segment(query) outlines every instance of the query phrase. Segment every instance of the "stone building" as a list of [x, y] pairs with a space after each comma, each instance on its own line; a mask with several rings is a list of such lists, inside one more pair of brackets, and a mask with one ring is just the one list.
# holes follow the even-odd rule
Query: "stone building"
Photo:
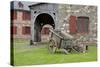
[[15, 1], [16, 2], [11, 5], [14, 7], [15, 4], [17, 6], [14, 8], [11, 8], [11, 12], [13, 16], [11, 20], [12, 20], [12, 26], [14, 38], [27, 38], [33, 41], [34, 42], [39, 42], [44, 40], [48, 40], [49, 33], [48, 33], [49, 28], [58, 29], [66, 31], [66, 33], [68, 33], [74, 36], [74, 35], [76, 36], [78, 34], [84, 35], [85, 34], [89, 36], [86, 36], [92, 40], [96, 40], [97, 38], [97, 8], [96, 6], [88, 5], [80, 5], [64, 4], [47, 3], [37, 3], [29, 2], [21, 1], [23, 2]]
[[[87, 35], [86, 37], [92, 40], [96, 38], [97, 36], [97, 30], [96, 32], [97, 28], [97, 7], [95, 6], [89, 5], [91, 6], [87, 5], [76, 5], [62, 4], [46, 3], [37, 3], [39, 4], [32, 5], [30, 6], [31, 12], [31, 19], [32, 27], [31, 25], [32, 29], [31, 27], [32, 33], [32, 40], [36, 42], [42, 41], [41, 40], [41, 30], [44, 25], [47, 24], [51, 25], [54, 29], [60, 29], [66, 31], [66, 33], [72, 34], [72, 35], [74, 34], [76, 36], [78, 34], [82, 35], [80, 36]], [[36, 24], [37, 23], [39, 24]]]
[[[79, 34], [83, 35], [87, 35], [87, 37], [90, 41], [94, 42], [92, 41], [97, 41], [97, 6], [89, 5], [72, 5], [70, 4], [66, 5], [62, 4], [64, 5], [60, 5], [59, 9], [60, 9], [59, 13], [60, 12], [59, 14], [63, 15], [63, 18], [59, 17], [64, 20], [61, 21], [63, 25], [66, 24], [65, 28], [66, 32], [72, 33], [70, 32], [72, 32], [76, 33], [75, 35], [76, 37], [77, 32]], [[79, 20], [79, 16], [80, 17], [81, 17], [85, 18], [80, 21]], [[89, 22], [86, 22], [86, 19], [85, 20], [86, 16], [89, 20], [87, 20]], [[87, 28], [87, 32], [83, 30], [85, 29]], [[82, 30], [80, 33], [79, 30], [79, 29], [83, 29]], [[77, 29], [76, 30], [75, 32], [75, 27], [76, 28], [79, 28]], [[79, 25], [78, 21], [81, 23]], [[66, 28], [67, 26], [67, 30]]]
[[[11, 4], [11, 23], [12, 33], [10, 34], [12, 34], [14, 38], [22, 38], [26, 39], [30, 38], [31, 33], [31, 29], [30, 31], [31, 27], [30, 27], [31, 23], [30, 20], [31, 22], [31, 15], [30, 11], [26, 2], [14, 1], [12, 1]], [[30, 3], [29, 2], [29, 4], [30, 4]], [[32, 4], [33, 4], [33, 3], [32, 2]]]
[[[18, 1], [12, 1], [11, 4], [11, 31], [12, 29], [11, 33], [13, 38], [29, 39], [31, 38], [31, 14], [30, 10], [28, 6], [34, 4], [38, 4], [33, 2]], [[45, 25], [42, 30], [41, 33], [42, 31], [42, 36], [44, 37], [40, 37], [43, 39], [47, 37], [45, 36], [49, 33], [47, 32], [49, 27], [51, 27], [49, 25]]]

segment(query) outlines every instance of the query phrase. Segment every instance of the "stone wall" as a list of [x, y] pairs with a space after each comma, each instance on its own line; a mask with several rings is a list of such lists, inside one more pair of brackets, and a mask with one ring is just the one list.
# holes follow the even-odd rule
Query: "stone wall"
[[95, 24], [97, 24], [97, 7], [96, 6], [92, 6], [80, 5], [59, 5], [59, 9], [58, 7], [59, 11], [59, 14], [58, 12], [59, 16], [59, 22], [63, 24], [64, 22], [68, 23], [70, 15], [71, 16], [72, 15], [77, 17], [80, 16], [86, 16], [90, 18], [90, 30], [96, 29], [94, 28], [96, 27]]
[[96, 40], [97, 40], [97, 6], [95, 6], [89, 5], [91, 6], [87, 5], [72, 5], [60, 4], [58, 7], [58, 17], [59, 21], [58, 19], [60, 27], [59, 28], [66, 31], [68, 34], [70, 32], [69, 27], [69, 18], [71, 15], [74, 16], [78, 17], [79, 16], [85, 16], [89, 17], [89, 34], [88, 35], [91, 41]]

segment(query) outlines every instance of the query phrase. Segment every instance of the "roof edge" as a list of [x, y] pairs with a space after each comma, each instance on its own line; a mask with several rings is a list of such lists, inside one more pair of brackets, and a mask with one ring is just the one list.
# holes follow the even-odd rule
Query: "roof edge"
[[28, 6], [30, 8], [34, 6], [40, 5], [43, 4], [49, 4], [47, 3], [38, 3], [36, 4], [35, 4]]

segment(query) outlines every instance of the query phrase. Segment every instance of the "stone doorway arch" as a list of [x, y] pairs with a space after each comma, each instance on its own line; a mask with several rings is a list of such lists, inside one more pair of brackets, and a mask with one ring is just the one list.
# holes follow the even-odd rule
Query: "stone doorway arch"
[[38, 15], [35, 20], [34, 25], [34, 42], [41, 42], [41, 31], [44, 25], [48, 25], [47, 24], [53, 27], [53, 30], [55, 28], [55, 24], [54, 20], [50, 14], [44, 13], [42, 13]]
[[39, 3], [29, 6], [31, 11], [31, 42], [29, 43], [34, 44], [36, 42], [41, 42], [41, 34], [40, 36], [42, 28], [42, 27], [47, 24], [51, 25], [54, 29], [58, 29], [60, 27], [59, 23], [57, 19], [58, 19], [58, 5], [57, 4], [53, 4], [49, 3], [51, 4], [47, 3]]

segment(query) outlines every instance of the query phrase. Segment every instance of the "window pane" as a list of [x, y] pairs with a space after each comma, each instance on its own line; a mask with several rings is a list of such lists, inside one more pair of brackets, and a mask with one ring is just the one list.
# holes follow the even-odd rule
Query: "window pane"
[[47, 27], [43, 27], [45, 28], [42, 28], [41, 34], [46, 35], [50, 34], [49, 33], [49, 28]]
[[77, 32], [82, 32], [82, 19], [78, 19], [77, 22]]
[[26, 26], [22, 28], [22, 34], [26, 35], [30, 35], [30, 27]]
[[23, 20], [31, 20], [31, 16], [30, 12], [25, 12], [24, 10], [23, 15]]
[[89, 30], [89, 18], [87, 17], [78, 17], [77, 20], [77, 32], [82, 33], [87, 33]]
[[89, 19], [85, 18], [87, 19], [84, 19], [85, 26], [84, 24], [85, 27], [84, 28], [85, 33], [86, 32], [88, 32], [89, 23]]

